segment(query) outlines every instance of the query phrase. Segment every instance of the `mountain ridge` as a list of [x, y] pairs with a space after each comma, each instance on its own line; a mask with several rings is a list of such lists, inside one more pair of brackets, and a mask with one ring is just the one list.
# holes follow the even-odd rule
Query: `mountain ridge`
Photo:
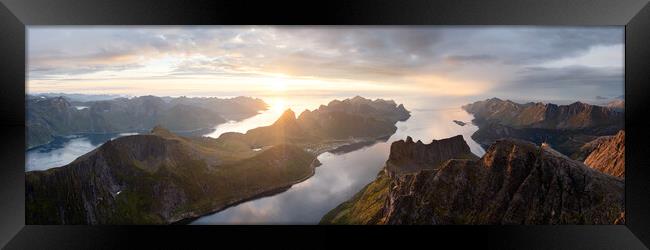
[[256, 114], [267, 106], [262, 100], [242, 97], [226, 99], [212, 98], [176, 98], [166, 99], [154, 96], [145, 96], [129, 98], [121, 98], [83, 102], [72, 102], [61, 96], [59, 97], [26, 98], [27, 149], [48, 143], [58, 136], [88, 133], [117, 133], [146, 131], [159, 124], [176, 131], [208, 129], [233, 118], [239, 119]]
[[485, 155], [478, 160], [468, 159], [448, 159], [436, 168], [423, 169], [405, 174], [394, 174], [386, 168], [378, 175], [377, 179], [369, 184], [351, 199], [335, 208], [323, 217], [320, 224], [611, 224], [618, 220], [624, 211], [624, 185], [622, 179], [602, 173], [546, 147], [539, 147], [532, 143], [514, 139], [503, 139], [498, 141], [489, 147]]
[[611, 108], [577, 102], [567, 105], [546, 104], [539, 102], [535, 103], [531, 102], [522, 104], [496, 98], [492, 98], [482, 101], [478, 101], [461, 107], [474, 116], [473, 121], [479, 128], [471, 137], [485, 149], [498, 139], [507, 138], [515, 138], [530, 141], [538, 144], [545, 143], [551, 144], [554, 148], [566, 155], [575, 155], [583, 145], [601, 136], [612, 135], [623, 128], [624, 113]]
[[[314, 112], [307, 122], [300, 121], [291, 110], [285, 111], [279, 119], [271, 125], [252, 129], [244, 133], [224, 133], [218, 139], [203, 137], [186, 137], [177, 135], [159, 125], [153, 127], [150, 133], [120, 137], [109, 141], [65, 166], [42, 171], [30, 171], [26, 173], [26, 223], [31, 224], [168, 224], [185, 223], [203, 215], [216, 212], [244, 201], [285, 191], [294, 184], [311, 177], [319, 164], [316, 155], [353, 143], [372, 141], [379, 137], [386, 138], [385, 132], [394, 133], [398, 115], [388, 119], [376, 119], [381, 113], [359, 115], [359, 111], [348, 109], [330, 111], [326, 106]], [[330, 134], [316, 130], [343, 122], [354, 123], [347, 134]], [[382, 112], [401, 112], [397, 105]], [[356, 129], [371, 124], [363, 130]], [[367, 103], [366, 99], [355, 102]]]

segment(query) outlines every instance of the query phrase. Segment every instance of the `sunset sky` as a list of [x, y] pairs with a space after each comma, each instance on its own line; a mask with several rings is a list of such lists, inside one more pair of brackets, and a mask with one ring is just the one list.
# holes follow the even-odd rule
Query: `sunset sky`
[[358, 27], [172, 26], [153, 27], [137, 26], [69, 26], [65, 27], [29, 26], [28, 31], [28, 93], [60, 92], [73, 93], [101, 93], [139, 95], [199, 96], [334, 95], [401, 95], [498, 97], [535, 100], [612, 98], [623, 94], [624, 35], [622, 27], [526, 27], [502, 26], [467, 27], [455, 26]]

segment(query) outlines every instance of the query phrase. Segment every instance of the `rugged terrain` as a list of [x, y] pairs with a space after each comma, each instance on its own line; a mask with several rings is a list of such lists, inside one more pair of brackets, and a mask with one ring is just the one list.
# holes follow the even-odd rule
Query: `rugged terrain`
[[26, 173], [26, 224], [167, 224], [219, 210], [243, 200], [252, 198], [264, 193], [283, 190], [313, 174], [313, 169], [317, 161], [313, 155], [293, 145], [281, 144], [260, 152], [233, 150], [220, 146], [210, 138], [194, 139], [177, 136], [162, 128], [156, 127], [151, 134], [122, 137], [108, 142], [95, 150], [62, 167]]
[[585, 158], [584, 163], [589, 166], [604, 173], [619, 177], [624, 178], [625, 174], [625, 132], [621, 129], [615, 136], [611, 136], [600, 138], [590, 144], [596, 144], [590, 154]]
[[353, 144], [365, 144], [379, 140], [385, 140], [397, 130], [395, 123], [410, 118], [410, 113], [401, 105], [397, 105], [392, 101], [386, 101], [381, 99], [369, 100], [358, 96], [344, 101], [335, 100], [326, 105], [322, 105], [314, 111], [305, 110], [297, 118], [293, 110], [286, 110], [276, 122], [269, 126], [252, 129], [244, 133], [231, 132], [222, 134], [218, 139], [242, 146], [256, 148], [261, 148], [279, 143], [289, 143], [299, 145], [311, 152], [320, 153]]
[[[391, 147], [391, 153], [384, 169], [373, 182], [369, 184], [351, 199], [335, 208], [322, 218], [321, 224], [612, 224], [620, 220], [624, 210], [624, 184], [622, 179], [602, 173], [567, 157], [547, 146], [539, 147], [532, 143], [513, 139], [498, 140], [489, 147], [485, 155], [479, 159], [467, 153], [468, 148], [463, 139], [456, 137], [444, 140], [434, 141], [428, 146], [411, 140], [395, 142]], [[440, 148], [449, 148], [450, 152], [440, 151]]]
[[[26, 224], [159, 224], [182, 223], [208, 213], [219, 211], [227, 207], [249, 199], [284, 191], [294, 184], [310, 177], [318, 164], [317, 155], [352, 143], [362, 143], [382, 138], [396, 130], [395, 121], [408, 118], [408, 111], [390, 101], [377, 100], [371, 101], [360, 97], [341, 101], [347, 107], [338, 107], [339, 102], [326, 106], [322, 106], [305, 117], [297, 119], [291, 110], [287, 110], [273, 125], [250, 130], [246, 133], [226, 133], [216, 139], [203, 137], [185, 137], [179, 136], [161, 127], [156, 127], [148, 134], [121, 137], [108, 142], [65, 166], [44, 171], [26, 172]], [[330, 131], [338, 127], [346, 127], [343, 133]]]
[[515, 138], [533, 142], [538, 144], [545, 142], [565, 155], [573, 156], [587, 143], [601, 136], [613, 135], [623, 128], [624, 120], [624, 113], [614, 108], [593, 105], [577, 102], [567, 105], [560, 105], [540, 103], [528, 103], [522, 104], [496, 98], [492, 98], [463, 106], [466, 111], [474, 115], [473, 122], [480, 128], [471, 137], [486, 149], [495, 141], [502, 138]]

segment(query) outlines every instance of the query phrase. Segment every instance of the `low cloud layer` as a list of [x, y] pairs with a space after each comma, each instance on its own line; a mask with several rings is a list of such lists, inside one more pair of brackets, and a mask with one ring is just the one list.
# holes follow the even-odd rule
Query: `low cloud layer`
[[129, 88], [141, 90], [160, 83], [181, 85], [204, 86], [230, 93], [236, 90], [265, 92], [282, 81], [288, 91], [353, 91], [399, 91], [429, 95], [494, 96], [536, 99], [592, 99], [596, 96], [609, 97], [623, 95], [623, 29], [619, 27], [511, 27], [507, 26], [463, 27], [429, 26], [407, 27], [256, 27], [249, 26], [151, 27], [100, 27], [37, 27], [28, 29], [28, 91], [43, 92], [92, 92], [94, 88], [111, 87], [128, 92]]

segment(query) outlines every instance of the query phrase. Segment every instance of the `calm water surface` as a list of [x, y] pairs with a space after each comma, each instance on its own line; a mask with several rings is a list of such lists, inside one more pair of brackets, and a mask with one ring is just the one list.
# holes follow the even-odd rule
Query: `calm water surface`
[[268, 197], [246, 202], [211, 215], [205, 216], [196, 220], [191, 224], [316, 224], [325, 213], [351, 197], [364, 186], [375, 179], [388, 157], [390, 145], [393, 141], [404, 139], [409, 136], [427, 143], [434, 139], [442, 139], [461, 134], [468, 143], [473, 153], [483, 155], [484, 151], [477, 143], [471, 140], [470, 135], [478, 129], [474, 125], [458, 126], [452, 120], [471, 121], [472, 116], [459, 108], [462, 103], [444, 105], [426, 100], [414, 101], [404, 100], [405, 106], [412, 112], [409, 120], [397, 123], [398, 131], [385, 142], [381, 142], [352, 152], [341, 154], [323, 153], [318, 158], [323, 164], [317, 168], [314, 177], [291, 187], [288, 191]]
[[[327, 212], [350, 197], [375, 178], [387, 159], [391, 142], [410, 136], [427, 144], [434, 139], [442, 139], [461, 134], [465, 139], [474, 153], [480, 156], [485, 151], [469, 137], [478, 128], [469, 123], [465, 126], [456, 125], [453, 120], [470, 122], [473, 117], [459, 107], [474, 100], [405, 97], [403, 98], [388, 98], [404, 104], [407, 109], [411, 111], [411, 117], [406, 121], [397, 123], [398, 130], [385, 142], [380, 142], [351, 152], [339, 154], [325, 153], [318, 157], [322, 164], [317, 168], [314, 177], [295, 185], [285, 192], [271, 196], [243, 203], [214, 214], [205, 216], [196, 220], [191, 224], [315, 224]], [[59, 138], [49, 144], [26, 151], [26, 171], [39, 170], [62, 166], [71, 162], [78, 157], [98, 147], [105, 142], [127, 134], [106, 134], [102, 135], [83, 135]], [[215, 138], [226, 132], [243, 132], [256, 127], [270, 125], [289, 107], [298, 115], [305, 109], [313, 110], [335, 99], [344, 99], [348, 97], [326, 96], [328, 97], [294, 97], [290, 98], [274, 97], [262, 98], [269, 104], [270, 108], [253, 117], [239, 121], [233, 121], [215, 126], [215, 130], [203, 135]]]

